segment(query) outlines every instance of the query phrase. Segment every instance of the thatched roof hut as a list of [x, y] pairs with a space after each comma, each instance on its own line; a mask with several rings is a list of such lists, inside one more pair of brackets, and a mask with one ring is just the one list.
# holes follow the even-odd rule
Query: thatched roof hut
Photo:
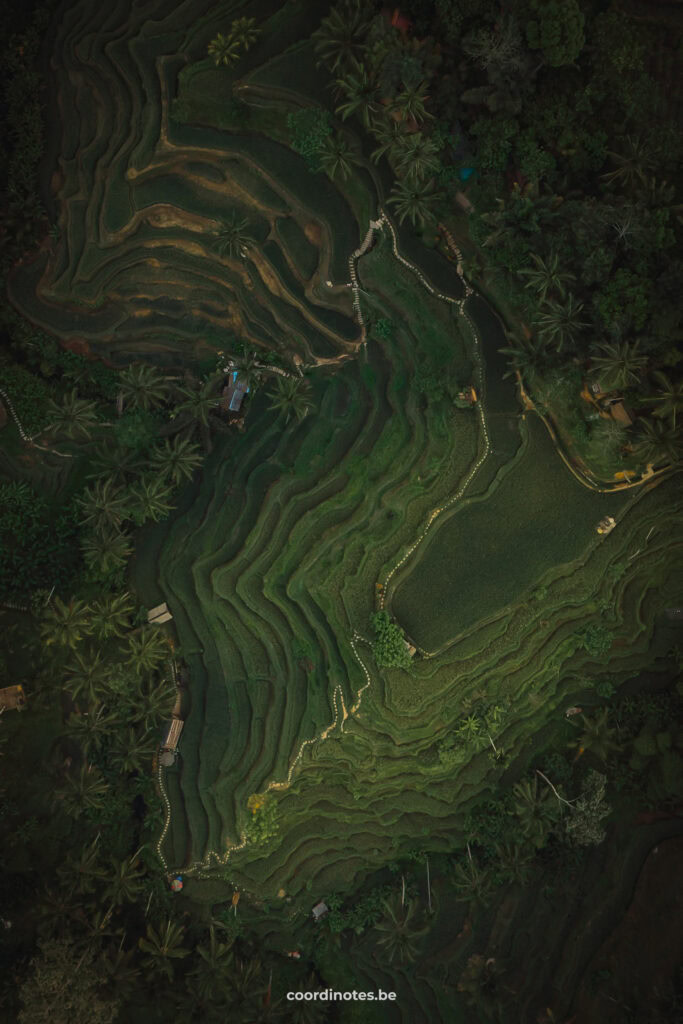
[[0, 709], [15, 709], [22, 712], [26, 707], [26, 697], [22, 685], [13, 685], [0, 690]]
[[176, 751], [178, 743], [184, 724], [183, 720], [174, 717], [167, 725], [165, 729], [161, 744], [162, 750]]

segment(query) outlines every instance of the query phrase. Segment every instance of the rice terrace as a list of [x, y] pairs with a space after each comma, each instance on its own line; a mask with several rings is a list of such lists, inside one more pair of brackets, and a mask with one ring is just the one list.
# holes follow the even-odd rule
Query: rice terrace
[[[666, 39], [681, 23], [663, 3], [639, 22], [635, 3], [520, 0], [497, 12], [483, 0], [380, 6], [321, 2], [57, 0], [35, 8], [5, 41], [8, 124], [19, 123], [20, 90], [43, 89], [32, 128], [14, 129], [2, 223], [5, 352], [0, 363], [0, 603], [8, 690], [0, 690], [2, 736], [13, 793], [4, 816], [9, 823], [5, 957], [21, 984], [6, 1004], [21, 1022], [42, 1020], [42, 969], [77, 980], [59, 1021], [323, 1021], [417, 1024], [664, 1021], [682, 997], [680, 895], [683, 734], [680, 727], [683, 576], [683, 407], [674, 268], [680, 268], [681, 203], [676, 191], [675, 56]], [[575, 101], [591, 104], [592, 128], [556, 128]], [[394, 993], [390, 1002], [328, 1001], [327, 990]], [[652, 84], [639, 106], [621, 83], [638, 72]], [[656, 121], [667, 146], [646, 131]]]

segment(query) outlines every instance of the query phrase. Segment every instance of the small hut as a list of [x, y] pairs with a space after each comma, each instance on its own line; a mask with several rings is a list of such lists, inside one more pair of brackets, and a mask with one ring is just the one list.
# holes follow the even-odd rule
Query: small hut
[[599, 523], [596, 529], [598, 534], [603, 535], [603, 536], [609, 534], [613, 530], [616, 525], [616, 520], [611, 516], [605, 516]]
[[240, 375], [238, 370], [233, 370], [230, 374], [228, 381], [222, 392], [221, 407], [225, 412], [235, 413], [239, 412], [244, 398], [250, 389], [247, 383]]
[[171, 751], [177, 750], [179, 740], [184, 724], [183, 720], [174, 717], [167, 725], [164, 732], [161, 744], [161, 749]]
[[608, 403], [608, 410], [612, 419], [620, 425], [624, 427], [628, 427], [632, 425], [633, 421], [633, 417], [624, 404], [623, 400], [618, 399]]
[[329, 909], [327, 905], [322, 901], [321, 901], [312, 908], [312, 915], [315, 921], [318, 922], [328, 913]]
[[470, 407], [477, 402], [477, 394], [475, 389], [471, 384], [458, 392], [454, 405], [461, 408]]
[[168, 608], [167, 604], [165, 602], [148, 611], [148, 624], [160, 624], [172, 620], [173, 617]]
[[0, 689], [0, 710], [13, 709], [20, 711], [25, 710], [26, 706], [26, 697], [22, 685], [15, 685]]

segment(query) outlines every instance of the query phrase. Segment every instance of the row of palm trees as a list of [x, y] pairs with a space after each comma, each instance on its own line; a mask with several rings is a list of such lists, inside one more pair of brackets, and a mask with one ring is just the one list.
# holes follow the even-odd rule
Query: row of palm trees
[[[167, 423], [160, 427], [157, 441], [148, 452], [109, 439], [111, 424], [102, 420], [96, 403], [79, 397], [75, 389], [66, 393], [60, 402], [50, 402], [48, 436], [68, 438], [79, 443], [94, 443], [88, 476], [90, 482], [78, 500], [82, 521], [88, 529], [82, 538], [83, 555], [89, 569], [104, 579], [123, 568], [131, 554], [132, 544], [126, 529], [126, 523], [140, 524], [165, 518], [173, 510], [173, 492], [190, 480], [203, 461], [202, 450], [196, 439], [198, 435], [208, 450], [211, 430], [224, 430], [228, 427], [219, 414], [224, 374], [216, 373], [202, 381], [188, 375], [183, 379], [170, 379], [148, 364], [133, 364], [120, 374], [119, 410], [149, 414], [171, 406]], [[293, 377], [279, 374], [273, 376], [269, 392], [271, 408], [287, 422], [303, 420], [313, 407], [310, 382], [303, 376]], [[260, 385], [267, 370], [252, 349], [246, 349], [243, 355], [234, 360], [234, 365], [253, 393]], [[98, 441], [104, 430], [108, 440]]]
[[[434, 185], [434, 177], [441, 167], [438, 155], [440, 146], [427, 130], [435, 115], [429, 110], [429, 79], [435, 69], [429, 66], [431, 56], [417, 40], [407, 41], [393, 29], [386, 29], [381, 15], [373, 20], [361, 3], [349, 0], [331, 11], [311, 37], [318, 60], [335, 76], [332, 85], [337, 103], [336, 112], [344, 121], [354, 115], [379, 144], [371, 155], [375, 163], [386, 156], [398, 180], [387, 203], [394, 205], [401, 224], [408, 218], [415, 226], [422, 227], [433, 218], [443, 195]], [[354, 164], [362, 163], [361, 156], [338, 137], [329, 141], [321, 157], [322, 166], [332, 176], [347, 177]], [[399, 69], [397, 75], [386, 73], [395, 67]], [[422, 68], [423, 74], [416, 73], [416, 68]]]
[[106, 594], [89, 604], [76, 597], [67, 602], [56, 596], [44, 610], [39, 625], [42, 644], [54, 650], [52, 665], [73, 705], [64, 733], [77, 743], [85, 759], [80, 774], [67, 776], [62, 795], [65, 812], [76, 817], [86, 808], [95, 809], [107, 798], [108, 788], [98, 771], [90, 762], [104, 760], [122, 772], [142, 772], [148, 767], [159, 740], [157, 733], [161, 721], [168, 716], [176, 698], [175, 684], [163, 671], [171, 654], [167, 637], [156, 626], [136, 626], [132, 620], [135, 609], [131, 596], [126, 592]]

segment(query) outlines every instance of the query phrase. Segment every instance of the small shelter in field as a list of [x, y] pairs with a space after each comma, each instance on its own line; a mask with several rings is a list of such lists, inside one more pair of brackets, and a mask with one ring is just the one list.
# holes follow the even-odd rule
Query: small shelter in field
[[475, 388], [471, 384], [458, 392], [457, 397], [454, 404], [459, 407], [468, 407], [474, 405], [478, 399]]
[[228, 381], [222, 392], [221, 407], [225, 412], [239, 413], [244, 398], [250, 389], [246, 380], [241, 377], [238, 370], [232, 370], [229, 376]]
[[165, 602], [148, 611], [148, 624], [160, 624], [171, 620], [173, 617], [168, 608], [167, 604]]
[[611, 516], [605, 516], [599, 523], [596, 529], [598, 534], [603, 535], [607, 535], [613, 530], [616, 525], [616, 520]]
[[316, 922], [320, 920], [328, 913], [329, 909], [327, 905], [322, 901], [321, 901], [312, 908], [312, 916]]
[[163, 735], [161, 745], [161, 750], [176, 751], [178, 743], [184, 724], [182, 719], [174, 717], [166, 726]]
[[26, 706], [26, 697], [22, 685], [14, 685], [0, 689], [0, 710], [4, 710], [15, 709], [19, 711], [25, 710]]
[[612, 419], [620, 425], [626, 427], [632, 426], [633, 421], [633, 417], [624, 404], [623, 399], [617, 399], [606, 403], [607, 408]]

